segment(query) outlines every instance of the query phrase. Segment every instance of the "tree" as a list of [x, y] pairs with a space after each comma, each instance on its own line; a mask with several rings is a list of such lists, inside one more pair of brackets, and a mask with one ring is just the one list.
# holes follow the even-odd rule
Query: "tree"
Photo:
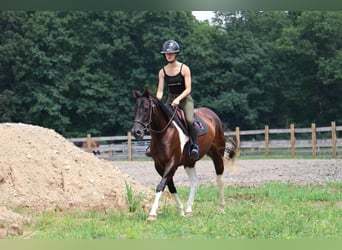
[[284, 29], [281, 36], [276, 42], [276, 47], [287, 75], [283, 83], [281, 91], [283, 95], [288, 108], [287, 112], [291, 120], [306, 124], [310, 122], [315, 122], [324, 124], [328, 123], [332, 120], [339, 119], [336, 111], [341, 108], [339, 102], [337, 102], [341, 88], [340, 67], [338, 70], [338, 65], [341, 65], [340, 59], [341, 41], [341, 25], [342, 17], [340, 12], [316, 12], [303, 12], [294, 19], [293, 25]]
[[252, 129], [267, 124], [273, 127], [284, 127], [295, 121], [298, 126], [314, 122], [325, 125], [331, 121], [342, 122], [339, 113], [342, 107], [338, 97], [341, 92], [342, 40], [342, 17], [340, 12], [276, 11], [243, 11], [237, 12], [217, 11], [212, 23], [197, 21], [190, 11], [51, 11], [12, 12], [1, 11], [0, 19], [0, 121], [31, 123], [54, 129], [67, 137], [84, 136], [87, 132], [96, 135], [108, 135], [125, 134], [132, 127], [134, 102], [130, 92], [134, 89], [141, 90], [146, 87], [156, 91], [158, 70], [166, 63], [160, 52], [163, 41], [170, 39], [178, 40], [182, 48], [178, 58], [192, 68], [194, 106], [207, 106], [217, 112], [228, 129], [238, 126], [244, 129]]

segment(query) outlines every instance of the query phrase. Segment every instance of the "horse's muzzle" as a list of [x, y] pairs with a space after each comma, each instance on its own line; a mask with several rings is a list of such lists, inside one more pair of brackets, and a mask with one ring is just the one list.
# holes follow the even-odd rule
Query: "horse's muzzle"
[[134, 127], [133, 127], [131, 132], [136, 139], [143, 139], [145, 132], [144, 134], [144, 129], [138, 128], [137, 129], [135, 125]]

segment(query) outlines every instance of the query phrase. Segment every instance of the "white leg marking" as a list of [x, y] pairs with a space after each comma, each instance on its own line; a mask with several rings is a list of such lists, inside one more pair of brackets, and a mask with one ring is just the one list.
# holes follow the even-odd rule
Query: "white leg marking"
[[218, 188], [219, 196], [219, 202], [220, 208], [220, 212], [224, 213], [225, 200], [224, 197], [224, 189], [223, 174], [221, 175], [217, 175], [216, 179]]
[[155, 198], [155, 199], [150, 212], [149, 215], [153, 216], [157, 216], [157, 211], [159, 203], [159, 200], [162, 194], [161, 190], [160, 192], [157, 192]]
[[173, 195], [178, 208], [180, 213], [180, 216], [184, 217], [185, 216], [184, 212], [184, 208], [182, 203], [177, 193], [174, 193]]
[[186, 212], [187, 214], [191, 214], [192, 212], [192, 208], [194, 201], [195, 195], [198, 185], [198, 179], [195, 167], [189, 168], [191, 167], [185, 167], [185, 170], [189, 178], [190, 184], [190, 192], [189, 197], [187, 203]]

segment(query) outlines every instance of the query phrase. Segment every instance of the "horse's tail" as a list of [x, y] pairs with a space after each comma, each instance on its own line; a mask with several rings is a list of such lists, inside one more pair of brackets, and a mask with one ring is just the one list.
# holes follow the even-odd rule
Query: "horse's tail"
[[235, 163], [235, 160], [238, 158], [239, 154], [239, 147], [238, 142], [235, 136], [234, 137], [230, 136], [229, 135], [226, 141], [226, 144], [224, 156], [224, 161], [229, 168], [235, 173], [239, 172], [238, 171], [238, 169]]

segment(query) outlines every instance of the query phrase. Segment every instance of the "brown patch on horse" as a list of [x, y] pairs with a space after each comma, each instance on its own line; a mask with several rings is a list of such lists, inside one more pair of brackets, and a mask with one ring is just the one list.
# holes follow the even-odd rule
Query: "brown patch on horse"
[[74, 145], [76, 145], [76, 146], [81, 148], [88, 149], [85, 151], [91, 152], [95, 155], [100, 155], [101, 153], [99, 149], [98, 151], [98, 149], [100, 145], [97, 141], [90, 141], [90, 145], [88, 141], [83, 141], [85, 142], [75, 142]]

